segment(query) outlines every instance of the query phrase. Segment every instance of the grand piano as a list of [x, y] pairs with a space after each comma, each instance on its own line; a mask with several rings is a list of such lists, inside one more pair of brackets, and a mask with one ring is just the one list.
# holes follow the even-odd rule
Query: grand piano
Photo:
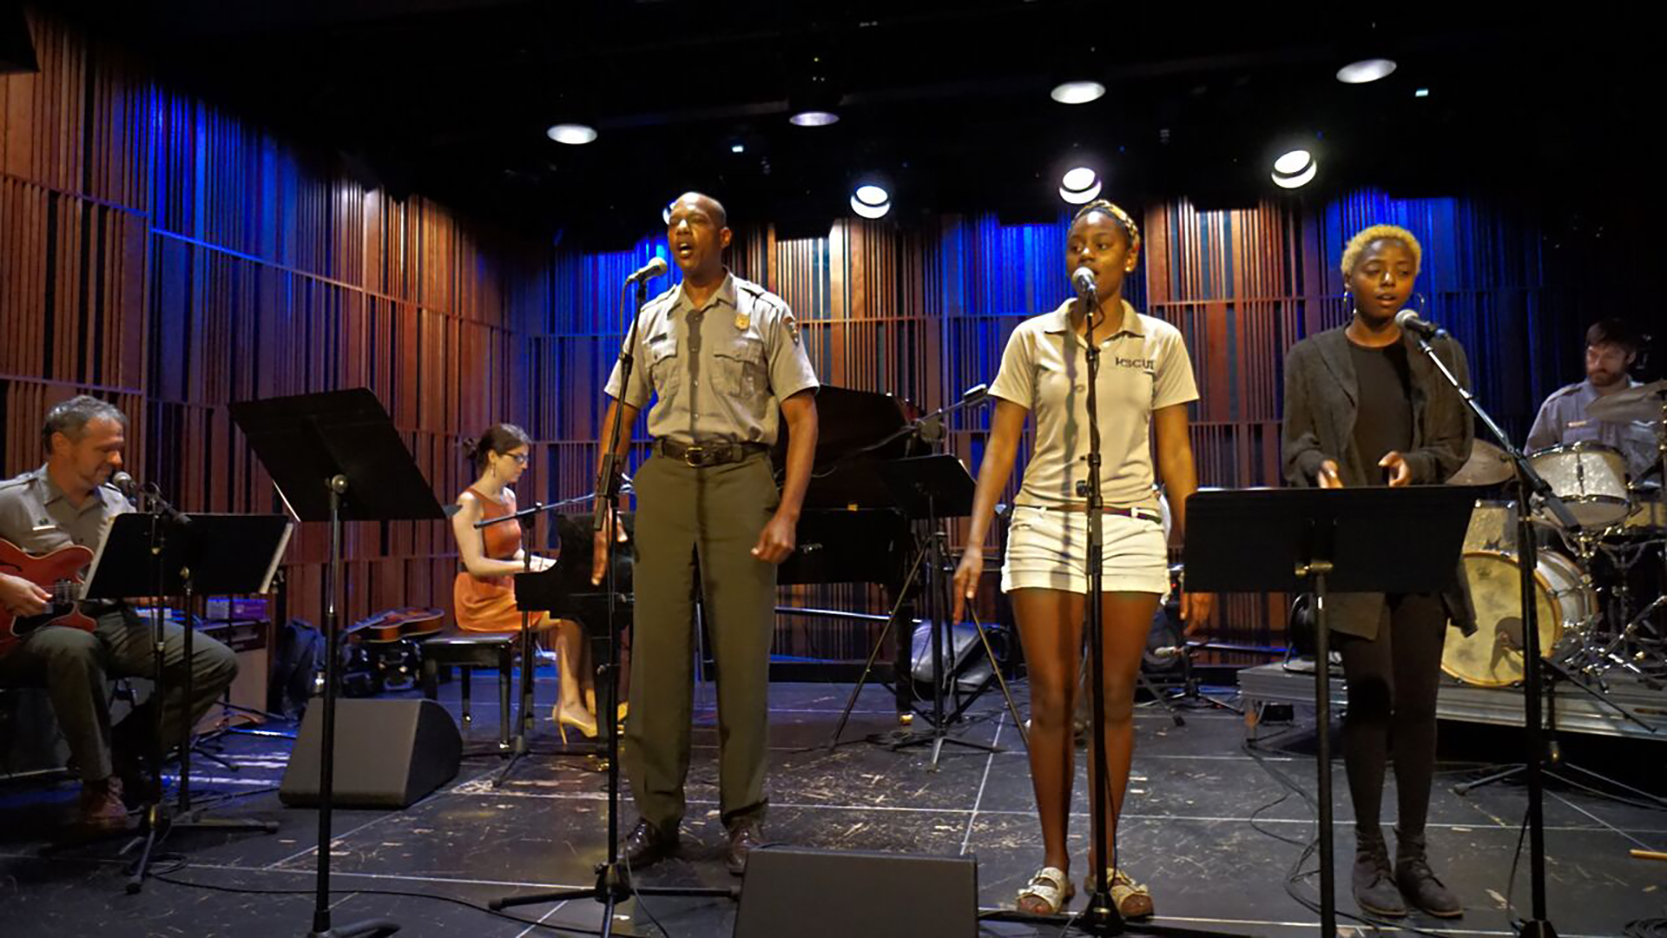
[[[894, 623], [891, 630], [893, 674], [908, 674], [909, 644], [915, 613], [912, 596], [900, 596], [916, 548], [910, 526], [876, 469], [881, 462], [925, 454], [926, 448], [909, 428], [918, 413], [913, 405], [889, 395], [824, 385], [817, 394], [819, 433], [812, 476], [798, 525], [795, 554], [782, 564], [777, 574], [779, 585], [830, 584], [875, 584], [883, 586], [887, 609], [896, 608], [903, 625]], [[779, 613], [874, 621], [874, 614], [847, 610], [807, 610], [778, 607]], [[907, 682], [894, 681], [898, 712], [908, 711], [911, 700]], [[774, 455], [780, 479], [788, 435], [785, 431]]]

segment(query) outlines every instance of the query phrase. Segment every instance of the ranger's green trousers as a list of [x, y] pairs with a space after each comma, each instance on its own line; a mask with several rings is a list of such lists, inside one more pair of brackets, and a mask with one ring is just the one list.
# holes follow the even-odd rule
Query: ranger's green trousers
[[624, 738], [623, 763], [640, 816], [666, 833], [674, 832], [685, 811], [684, 785], [690, 760], [695, 602], [697, 585], [716, 668], [721, 818], [727, 827], [747, 818], [761, 820], [765, 809], [768, 665], [774, 618], [776, 566], [754, 558], [750, 552], [780, 501], [767, 454], [754, 454], [736, 463], [698, 468], [657, 454], [642, 465], [632, 484], [637, 496], [634, 581], [635, 601], [629, 720]]

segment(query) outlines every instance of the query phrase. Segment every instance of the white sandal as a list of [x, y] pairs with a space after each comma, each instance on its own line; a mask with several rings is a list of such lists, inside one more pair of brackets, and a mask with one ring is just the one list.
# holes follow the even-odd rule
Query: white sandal
[[1063, 870], [1055, 867], [1047, 866], [1040, 869], [1032, 878], [1027, 886], [1018, 892], [1016, 905], [1028, 898], [1040, 900], [1048, 909], [1044, 914], [1051, 915], [1058, 914], [1063, 907], [1075, 894], [1075, 888]]
[[[1154, 904], [1149, 890], [1135, 881], [1120, 869], [1106, 869], [1108, 890], [1120, 916], [1126, 919], [1148, 918], [1154, 914]], [[1085, 882], [1085, 888], [1091, 893], [1094, 889], [1091, 875]]]

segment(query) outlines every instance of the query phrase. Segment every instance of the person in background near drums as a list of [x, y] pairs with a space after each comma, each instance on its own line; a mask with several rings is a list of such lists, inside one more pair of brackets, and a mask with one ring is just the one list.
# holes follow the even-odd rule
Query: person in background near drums
[[[1420, 268], [1421, 246], [1410, 232], [1392, 225], [1373, 225], [1354, 235], [1342, 253], [1341, 270], [1355, 309], [1348, 325], [1307, 337], [1292, 347], [1285, 362], [1284, 473], [1291, 486], [1330, 488], [1443, 483], [1466, 462], [1473, 442], [1473, 423], [1460, 396], [1393, 320], [1409, 297]], [[1356, 819], [1356, 856], [1352, 876], [1353, 895], [1363, 910], [1382, 916], [1405, 916], [1408, 901], [1434, 916], [1461, 916], [1463, 905], [1434, 874], [1426, 858], [1425, 830], [1436, 751], [1436, 699], [1448, 614], [1468, 622], [1457, 595], [1333, 593], [1329, 621], [1348, 685], [1343, 753]], [[1391, 868], [1379, 820], [1386, 765], [1393, 749], [1398, 807], [1395, 865]], [[1467, 359], [1461, 346], [1449, 336], [1431, 341], [1436, 352], [1460, 381], [1468, 385]]]
[[[525, 432], [514, 424], [496, 424], [467, 446], [480, 477], [457, 497], [460, 509], [452, 518], [453, 531], [458, 543], [462, 567], [454, 581], [454, 610], [460, 630], [479, 632], [512, 632], [521, 629], [522, 615], [516, 606], [513, 577], [524, 570], [521, 524], [517, 521], [506, 521], [476, 530], [475, 523], [515, 513], [517, 501], [512, 487], [525, 470], [531, 443]], [[588, 670], [581, 667], [585, 644], [579, 624], [571, 620], [550, 618], [548, 613], [531, 613], [530, 629], [553, 629], [559, 679], [559, 700], [552, 714], [565, 744], [567, 726], [571, 726], [587, 737], [597, 736], [597, 726], [593, 703], [587, 708]], [[553, 564], [549, 558], [533, 556], [530, 570], [540, 572]]]
[[1586, 380], [1556, 390], [1544, 401], [1526, 440], [1529, 451], [1576, 442], [1596, 442], [1615, 448], [1623, 455], [1630, 478], [1637, 482], [1650, 474], [1658, 457], [1654, 427], [1641, 421], [1613, 422], [1590, 417], [1587, 410], [1597, 399], [1640, 384], [1628, 374], [1644, 344], [1641, 336], [1624, 321], [1612, 318], [1594, 322], [1586, 332], [1585, 359]]

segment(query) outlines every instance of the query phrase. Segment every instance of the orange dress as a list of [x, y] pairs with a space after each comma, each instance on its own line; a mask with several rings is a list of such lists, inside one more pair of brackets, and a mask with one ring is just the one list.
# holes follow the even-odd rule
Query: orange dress
[[[497, 632], [518, 631], [521, 627], [521, 613], [516, 607], [512, 576], [477, 577], [462, 569], [454, 579], [454, 611], [459, 628], [466, 631]], [[481, 529], [485, 557], [511, 561], [521, 546], [522, 529], [519, 521], [509, 521]], [[506, 491], [506, 502], [496, 502], [470, 487], [467, 491], [471, 492], [482, 507], [482, 521], [513, 513], [513, 494]], [[537, 629], [545, 626], [548, 613], [536, 612], [530, 616], [530, 627]]]

